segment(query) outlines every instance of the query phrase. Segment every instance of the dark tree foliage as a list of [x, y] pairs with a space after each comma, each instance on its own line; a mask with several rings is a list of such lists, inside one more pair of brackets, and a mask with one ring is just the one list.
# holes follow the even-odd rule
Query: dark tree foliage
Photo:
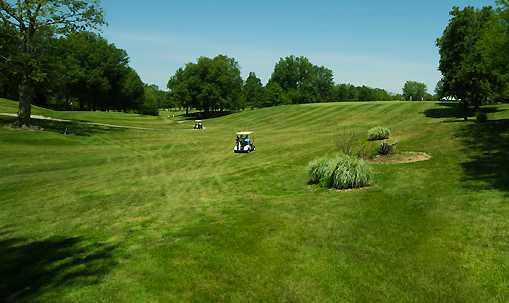
[[67, 102], [72, 99], [77, 100], [81, 109], [94, 110], [98, 109], [105, 110], [120, 110], [137, 109], [141, 107], [144, 92], [143, 83], [135, 71], [128, 66], [129, 58], [124, 50], [116, 48], [113, 44], [109, 44], [105, 39], [93, 33], [83, 32], [72, 34], [68, 37], [58, 40], [58, 48], [60, 52], [60, 59], [57, 66], [58, 90], [61, 98]]
[[178, 69], [168, 82], [168, 88], [172, 97], [179, 102], [182, 107], [186, 108], [186, 115], [191, 107], [205, 112], [228, 110], [237, 110], [242, 108], [241, 100], [241, 94], [243, 81], [240, 75], [240, 69], [238, 64], [235, 59], [223, 55], [219, 55], [213, 58], [201, 57], [194, 63], [189, 63], [182, 69]]
[[[39, 80], [32, 83], [33, 87], [32, 100], [34, 104], [59, 108], [68, 110], [78, 108], [82, 110], [132, 110], [141, 111], [144, 106], [144, 85], [137, 73], [128, 66], [128, 57], [125, 51], [114, 46], [95, 33], [85, 32], [70, 33], [66, 36], [55, 37], [53, 32], [46, 32], [40, 31], [37, 42], [38, 48], [38, 58], [32, 76], [39, 70], [41, 74]], [[18, 88], [21, 82], [21, 75], [11, 62], [9, 66], [0, 64], [0, 68], [6, 72], [0, 75], [0, 96], [17, 100]], [[2, 48], [10, 58], [17, 58], [10, 53], [16, 48], [8, 48], [8, 44], [4, 44]]]
[[449, 96], [462, 101], [464, 117], [467, 121], [471, 107], [476, 109], [494, 95], [499, 88], [500, 77], [493, 69], [486, 55], [486, 49], [490, 48], [487, 40], [482, 38], [489, 34], [497, 20], [497, 14], [490, 6], [479, 9], [472, 7], [466, 7], [462, 9], [454, 7], [450, 14], [451, 18], [449, 23], [444, 32], [442, 37], [437, 40], [441, 58], [439, 68], [443, 75], [441, 91], [442, 95]]
[[272, 106], [276, 106], [290, 103], [287, 95], [281, 87], [280, 85], [274, 82], [270, 82], [266, 85], [266, 89], [265, 92], [266, 92], [264, 101], [262, 102], [262, 106], [267, 107]]
[[250, 72], [250, 73], [245, 82], [243, 88], [242, 92], [243, 100], [244, 105], [251, 107], [251, 108], [267, 106], [266, 102], [267, 96], [265, 89], [261, 81], [254, 72]]
[[497, 2], [499, 6], [495, 18], [490, 19], [491, 22], [485, 26], [486, 30], [484, 31], [479, 44], [484, 61], [486, 62], [491, 73], [491, 79], [495, 80], [490, 83], [493, 90], [490, 100], [509, 102], [509, 0], [501, 0]]
[[160, 90], [157, 85], [144, 85], [144, 91], [143, 104], [141, 113], [151, 115], [159, 115], [159, 109], [167, 109], [175, 107], [175, 106], [171, 101], [169, 97], [167, 92]]
[[17, 52], [9, 52], [7, 56], [3, 55], [10, 68], [15, 69], [15, 73], [19, 76], [19, 107], [18, 116], [20, 125], [26, 125], [30, 124], [31, 105], [36, 93], [36, 84], [44, 81], [48, 71], [43, 61], [44, 51], [39, 47], [40, 41], [47, 37], [49, 32], [65, 36], [70, 33], [90, 29], [95, 29], [104, 24], [103, 12], [97, 0], [46, 0], [28, 1], [0, 0], [0, 20], [9, 38], [15, 46]]
[[332, 90], [332, 101], [338, 102], [343, 101], [384, 101], [395, 100], [395, 97], [384, 90], [379, 88], [373, 88], [366, 86], [356, 86], [349, 84], [336, 84]]

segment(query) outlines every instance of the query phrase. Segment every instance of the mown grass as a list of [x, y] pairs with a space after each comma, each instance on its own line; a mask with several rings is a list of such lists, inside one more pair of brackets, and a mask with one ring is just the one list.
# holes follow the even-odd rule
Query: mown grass
[[[492, 106], [487, 123], [463, 122], [453, 109], [430, 103], [373, 102], [367, 103], [317, 104], [260, 109], [207, 120], [205, 131], [193, 131], [191, 122], [180, 123], [181, 117], [147, 117], [118, 113], [54, 112], [36, 108], [34, 113], [55, 117], [152, 128], [156, 130], [112, 129], [70, 124], [71, 130], [80, 127], [79, 134], [64, 135], [51, 125], [43, 132], [1, 127], [0, 135], [0, 300], [50, 302], [479, 302], [504, 302], [509, 300], [509, 248], [508, 244], [509, 186], [508, 171], [509, 105]], [[364, 134], [377, 124], [389, 127], [400, 151], [423, 151], [433, 156], [432, 160], [413, 164], [373, 165], [374, 185], [366, 190], [340, 193], [308, 186], [306, 167], [310, 160], [338, 152], [336, 136], [346, 130]], [[257, 151], [248, 155], [233, 155], [234, 132], [239, 130], [255, 130]], [[0, 113], [12, 109], [12, 103], [1, 100]]]

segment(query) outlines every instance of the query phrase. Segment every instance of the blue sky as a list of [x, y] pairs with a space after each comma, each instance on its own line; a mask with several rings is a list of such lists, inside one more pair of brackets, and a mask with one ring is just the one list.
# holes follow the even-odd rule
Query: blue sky
[[449, 18], [448, 13], [453, 6], [472, 6], [494, 5], [494, 1], [484, 0], [432, 0], [424, 1], [402, 0], [383, 1], [375, 0], [317, 0], [313, 1], [291, 0], [218, 0], [214, 1], [202, 0], [148, 0], [142, 1], [102, 0], [109, 25], [103, 31], [104, 36], [119, 47], [127, 50], [131, 60], [131, 66], [137, 70], [143, 81], [165, 87], [170, 76], [178, 68], [200, 56], [213, 56], [223, 53], [239, 60], [243, 77], [253, 70], [265, 83], [270, 77], [275, 63], [282, 57], [292, 54], [306, 56], [315, 64], [327, 66], [334, 71], [336, 83], [364, 84], [385, 89], [398, 93], [406, 80], [423, 81], [432, 90], [440, 77], [437, 67], [439, 58], [434, 42], [441, 34]]

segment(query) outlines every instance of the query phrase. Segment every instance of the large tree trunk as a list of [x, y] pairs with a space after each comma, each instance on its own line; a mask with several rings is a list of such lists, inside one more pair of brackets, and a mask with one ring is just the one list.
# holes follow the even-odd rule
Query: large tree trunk
[[33, 88], [31, 83], [25, 75], [20, 82], [19, 89], [19, 103], [18, 118], [18, 122], [19, 126], [30, 126], [31, 106], [33, 95]]

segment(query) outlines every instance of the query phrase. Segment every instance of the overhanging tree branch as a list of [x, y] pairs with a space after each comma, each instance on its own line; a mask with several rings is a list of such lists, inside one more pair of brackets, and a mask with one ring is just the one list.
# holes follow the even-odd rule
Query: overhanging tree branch
[[0, 12], [4, 12], [11, 18], [15, 20], [20, 24], [23, 24], [23, 20], [20, 16], [16, 15], [15, 11], [12, 6], [9, 5], [6, 1], [2, 0], [0, 0]]

